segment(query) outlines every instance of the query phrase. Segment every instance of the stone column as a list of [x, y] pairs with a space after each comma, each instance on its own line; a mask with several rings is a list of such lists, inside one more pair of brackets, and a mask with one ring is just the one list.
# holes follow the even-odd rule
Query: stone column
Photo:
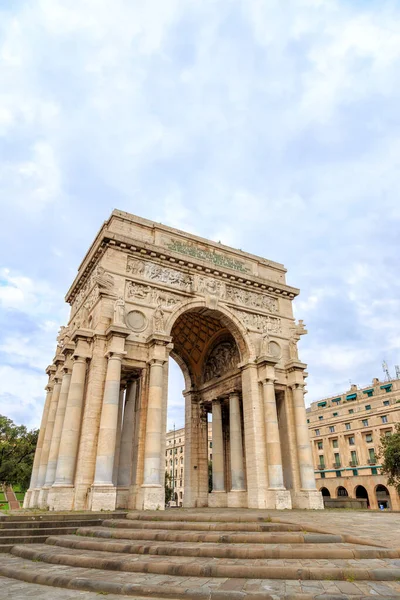
[[276, 402], [274, 383], [274, 379], [265, 379], [262, 383], [263, 387], [265, 428], [266, 436], [267, 464], [269, 489], [284, 489], [282, 460]]
[[164, 469], [161, 460], [162, 443], [163, 391], [163, 368], [164, 360], [152, 359], [150, 365], [149, 387], [146, 428], [144, 464], [144, 481], [143, 485], [144, 491], [144, 509], [164, 509]]
[[120, 393], [118, 410], [117, 431], [117, 436], [116, 443], [114, 464], [113, 471], [113, 476], [112, 478], [113, 482], [117, 482], [118, 478], [118, 473], [120, 457], [122, 430], [123, 417], [125, 409], [126, 399], [126, 383], [121, 381]]
[[119, 402], [120, 396], [122, 353], [110, 351], [108, 356], [108, 360], [99, 432], [94, 480], [92, 492], [92, 510], [114, 510], [116, 505], [116, 488], [113, 482], [113, 469], [114, 465], [117, 435]]
[[223, 435], [222, 422], [222, 413], [220, 400], [213, 400], [212, 405], [212, 478], [213, 486], [212, 493], [219, 492], [225, 492], [224, 463]]
[[119, 486], [128, 487], [131, 483], [132, 459], [134, 423], [135, 409], [137, 390], [138, 385], [136, 380], [132, 380], [129, 384], [127, 389], [125, 407], [123, 419], [121, 439], [120, 450], [120, 458], [119, 463], [117, 485]]
[[244, 462], [242, 436], [242, 430], [240, 410], [239, 394], [236, 392], [229, 395], [229, 416], [230, 438], [231, 479], [232, 483], [231, 491], [245, 491], [245, 485]]
[[293, 400], [295, 416], [296, 433], [300, 472], [301, 485], [302, 491], [316, 490], [315, 478], [312, 453], [307, 422], [306, 411], [304, 401], [304, 384], [295, 383], [292, 387]]
[[73, 506], [73, 488], [80, 434], [82, 414], [84, 402], [85, 382], [86, 377], [87, 361], [86, 357], [75, 355], [73, 358], [73, 363], [68, 396], [65, 412], [64, 425], [61, 435], [55, 479], [52, 490], [53, 508], [57, 510], [72, 510]]
[[51, 401], [53, 386], [52, 377], [50, 374], [49, 378], [49, 382], [45, 389], [47, 393], [40, 427], [33, 465], [29, 490], [27, 492], [24, 499], [24, 508], [33, 508], [37, 507], [38, 496], [39, 492], [38, 483], [38, 479], [42, 449]]
[[[63, 426], [67, 401], [71, 379], [71, 370], [68, 366], [64, 366], [63, 370], [64, 374], [63, 374], [59, 398], [54, 425], [52, 439], [50, 447], [46, 476], [45, 485], [50, 487], [54, 484], [61, 436]], [[51, 492], [49, 492], [49, 505], [51, 505]]]
[[39, 508], [46, 508], [47, 504], [47, 498], [49, 487], [45, 486], [46, 475], [50, 449], [57, 409], [61, 388], [61, 378], [56, 374], [54, 381], [54, 385], [48, 415], [46, 429], [42, 448], [38, 479], [38, 485], [41, 489], [38, 495], [38, 504]]

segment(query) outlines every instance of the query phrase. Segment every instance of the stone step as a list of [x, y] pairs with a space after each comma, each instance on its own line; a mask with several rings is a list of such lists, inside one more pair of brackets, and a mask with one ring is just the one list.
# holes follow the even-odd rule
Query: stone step
[[71, 535], [50, 537], [46, 540], [46, 544], [60, 547], [132, 554], [167, 556], [205, 557], [212, 558], [273, 559], [292, 559], [296, 558], [309, 559], [367, 559], [400, 558], [400, 551], [373, 548], [359, 547], [355, 545], [339, 544], [332, 545], [326, 544], [293, 544], [267, 545], [257, 544], [253, 545], [247, 544], [196, 544], [189, 543], [171, 544], [167, 542], [159, 542], [147, 544], [142, 543], [129, 543], [121, 541], [108, 539], [97, 540], [78, 536]]
[[178, 600], [262, 600], [345, 600], [365, 600], [379, 597], [379, 600], [398, 600], [400, 596], [400, 585], [395, 582], [378, 583], [374, 582], [358, 582], [323, 580], [304, 581], [212, 578], [191, 578], [165, 575], [161, 576], [90, 569], [83, 567], [70, 567], [66, 570], [64, 566], [29, 561], [12, 555], [2, 557], [0, 564], [0, 575], [27, 582], [73, 590], [85, 590], [95, 592], [100, 595], [116, 594], [141, 598], [166, 598]]
[[155, 529], [185, 531], [227, 531], [256, 532], [279, 531], [283, 532], [294, 531], [302, 531], [301, 527], [295, 524], [287, 524], [264, 522], [266, 523], [256, 522], [198, 522], [194, 521], [186, 522], [172, 520], [159, 522], [153, 521], [119, 519], [109, 520], [102, 521], [103, 526], [107, 527], [131, 529]]
[[315, 566], [309, 566], [309, 561], [300, 559], [283, 561], [274, 559], [249, 560], [215, 559], [184, 557], [170, 557], [161, 559], [157, 556], [148, 556], [144, 558], [140, 555], [115, 554], [111, 556], [108, 552], [92, 551], [85, 553], [78, 549], [49, 547], [46, 543], [32, 546], [15, 546], [11, 552], [14, 556], [34, 561], [67, 566], [112, 571], [188, 577], [256, 579], [313, 580], [318, 579], [345, 580], [350, 578], [354, 581], [359, 580], [400, 581], [400, 567], [396, 565], [396, 561], [375, 559], [358, 561], [359, 566], [354, 566], [354, 560], [340, 561], [340, 566], [335, 566], [334, 561], [320, 559]]
[[31, 512], [24, 512], [20, 510], [18, 514], [0, 515], [0, 523], [6, 522], [39, 521], [74, 521], [78, 520], [83, 521], [89, 520], [90, 521], [97, 519], [104, 520], [105, 518], [110, 519], [116, 518], [119, 519], [126, 517], [127, 511], [89, 511], [85, 512], [75, 511], [66, 513], [58, 512], [46, 512], [38, 514]]
[[53, 535], [72, 534], [76, 532], [77, 528], [75, 527], [49, 527], [51, 528], [32, 529], [26, 528], [28, 529], [2, 530], [0, 533], [0, 549], [4, 546], [9, 546], [15, 544], [24, 544], [41, 543], [45, 542], [48, 536]]
[[199, 532], [191, 530], [183, 532], [178, 532], [159, 529], [144, 530], [115, 528], [103, 527], [80, 527], [76, 535], [90, 537], [117, 538], [139, 540], [151, 540], [175, 542], [201, 542], [232, 543], [290, 544], [295, 543], [308, 543], [329, 544], [346, 542], [345, 536], [329, 534], [294, 532], [247, 532], [243, 533], [239, 532], [228, 532], [222, 533], [214, 532]]
[[[58, 528], [67, 527], [71, 528], [72, 527], [78, 528], [82, 526], [99, 526], [104, 521], [101, 519], [91, 519], [59, 520], [52, 520], [36, 520], [30, 521], [24, 520], [18, 521], [14, 520], [6, 521], [0, 521], [0, 537], [4, 531], [8, 530], [27, 529]], [[118, 522], [122, 523], [126, 521], [119, 519]], [[111, 519], [106, 522], [113, 523]]]
[[182, 521], [187, 522], [191, 521], [200, 522], [207, 522], [211, 521], [216, 522], [260, 522], [273, 522], [282, 523], [281, 519], [271, 517], [268, 511], [262, 511], [258, 510], [253, 512], [249, 509], [244, 510], [238, 509], [225, 509], [217, 510], [201, 509], [201, 511], [194, 511], [190, 509], [177, 509], [162, 511], [131, 511], [126, 514], [126, 520], [157, 521]]

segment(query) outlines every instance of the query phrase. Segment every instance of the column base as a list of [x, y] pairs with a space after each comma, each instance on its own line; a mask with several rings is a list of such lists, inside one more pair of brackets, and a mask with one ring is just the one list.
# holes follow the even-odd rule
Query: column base
[[99, 511], [106, 510], [112, 511], [116, 509], [116, 505], [117, 491], [116, 487], [112, 485], [99, 485], [93, 484], [91, 491], [91, 505], [90, 510], [97, 512]]
[[145, 484], [141, 486], [142, 496], [142, 503], [141, 510], [165, 510], [165, 490], [163, 486], [157, 485]]
[[129, 486], [118, 486], [117, 489], [116, 504], [116, 508], [119, 509], [124, 509], [128, 508], [130, 491]]
[[227, 495], [227, 508], [247, 508], [247, 490], [231, 490]]
[[224, 491], [214, 491], [208, 494], [208, 505], [209, 507], [218, 508], [226, 508], [228, 505], [227, 493]]
[[322, 494], [317, 490], [301, 490], [297, 492], [292, 492], [292, 502], [293, 508], [305, 509], [314, 510], [323, 510], [324, 506]]
[[25, 509], [30, 507], [31, 499], [33, 494], [33, 490], [32, 489], [28, 489], [24, 497], [23, 508]]
[[37, 508], [39, 499], [40, 488], [36, 488], [32, 490], [31, 498], [30, 496], [29, 508]]
[[70, 511], [74, 509], [74, 495], [75, 491], [72, 485], [67, 486], [63, 486], [53, 486], [49, 491], [47, 501], [50, 510], [59, 511]]
[[292, 500], [291, 495], [289, 490], [283, 489], [269, 489], [267, 492], [267, 508], [281, 510], [292, 509]]
[[50, 487], [44, 487], [40, 489], [38, 496], [37, 507], [41, 509], [47, 509], [48, 505], [47, 500]]

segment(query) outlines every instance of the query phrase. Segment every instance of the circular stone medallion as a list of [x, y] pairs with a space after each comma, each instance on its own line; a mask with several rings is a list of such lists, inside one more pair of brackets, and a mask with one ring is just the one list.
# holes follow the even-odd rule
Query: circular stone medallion
[[133, 311], [128, 312], [126, 316], [126, 320], [127, 324], [132, 330], [136, 332], [140, 332], [144, 330], [147, 326], [147, 319], [144, 313], [140, 311], [136, 310], [131, 310]]
[[280, 345], [276, 342], [275, 341], [271, 341], [269, 345], [269, 349], [270, 355], [276, 358], [280, 358], [281, 354], [281, 349]]

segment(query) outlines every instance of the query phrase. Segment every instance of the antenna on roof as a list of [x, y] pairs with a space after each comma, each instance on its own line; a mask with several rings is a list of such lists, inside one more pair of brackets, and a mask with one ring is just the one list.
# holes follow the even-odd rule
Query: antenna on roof
[[387, 361], [383, 361], [382, 363], [382, 367], [385, 374], [385, 380], [388, 381], [391, 379], [387, 363], [385, 362]]
[[396, 379], [400, 379], [400, 366], [398, 365], [396, 365], [395, 368], [396, 375]]

